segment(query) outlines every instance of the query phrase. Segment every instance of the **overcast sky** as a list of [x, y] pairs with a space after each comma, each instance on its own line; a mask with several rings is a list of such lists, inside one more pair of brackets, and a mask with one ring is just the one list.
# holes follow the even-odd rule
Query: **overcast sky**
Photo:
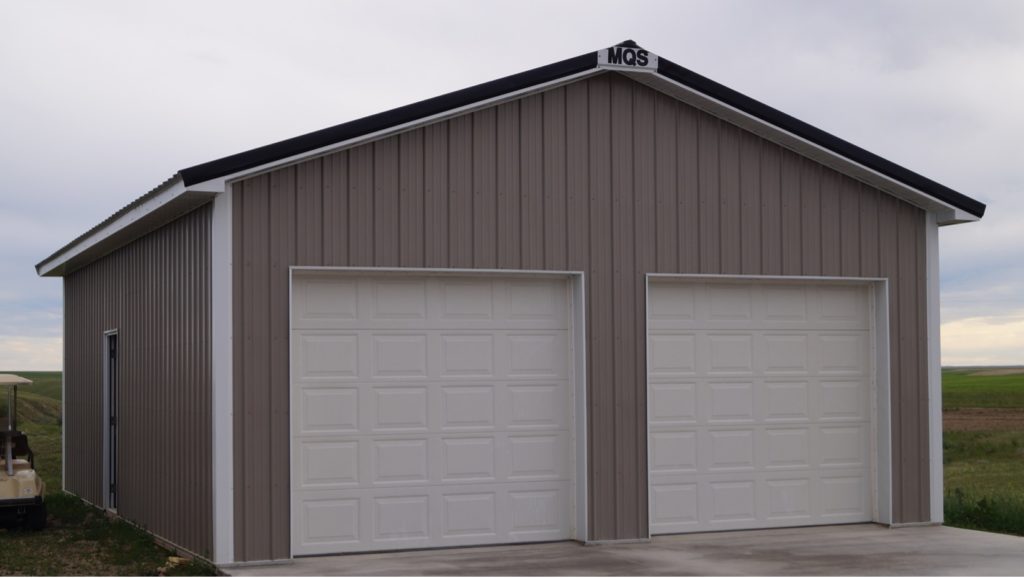
[[34, 264], [181, 168], [587, 52], [631, 38], [650, 50], [990, 205], [982, 222], [941, 228], [943, 365], [1024, 364], [1024, 1], [799, 2], [397, 2], [257, 1], [73, 2], [0, 0], [0, 370], [57, 369], [61, 368], [61, 281], [35, 277]]

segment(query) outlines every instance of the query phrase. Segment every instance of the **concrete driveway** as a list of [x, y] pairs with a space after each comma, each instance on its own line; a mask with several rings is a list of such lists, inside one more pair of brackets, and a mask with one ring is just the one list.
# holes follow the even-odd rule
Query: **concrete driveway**
[[492, 547], [483, 547], [298, 558], [286, 564], [226, 568], [233, 576], [380, 575], [848, 575], [1024, 575], [1024, 538], [937, 526], [891, 529], [871, 524], [854, 525], [699, 534], [657, 537], [647, 543], [584, 546], [571, 542]]

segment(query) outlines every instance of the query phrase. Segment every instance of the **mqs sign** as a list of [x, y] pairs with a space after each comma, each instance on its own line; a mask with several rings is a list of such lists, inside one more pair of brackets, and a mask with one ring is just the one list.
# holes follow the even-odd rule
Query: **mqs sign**
[[657, 70], [658, 64], [658, 57], [644, 49], [624, 46], [614, 46], [598, 52], [598, 62], [599, 66], [633, 69], [642, 69]]

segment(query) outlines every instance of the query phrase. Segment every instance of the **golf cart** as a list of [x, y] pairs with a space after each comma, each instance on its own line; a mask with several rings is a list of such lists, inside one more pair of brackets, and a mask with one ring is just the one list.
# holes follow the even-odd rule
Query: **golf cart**
[[34, 469], [34, 455], [28, 444], [27, 436], [17, 429], [17, 386], [31, 384], [30, 380], [12, 374], [0, 374], [0, 425], [0, 527], [12, 528], [22, 526], [35, 530], [42, 530], [46, 524], [46, 512], [44, 500], [45, 484]]

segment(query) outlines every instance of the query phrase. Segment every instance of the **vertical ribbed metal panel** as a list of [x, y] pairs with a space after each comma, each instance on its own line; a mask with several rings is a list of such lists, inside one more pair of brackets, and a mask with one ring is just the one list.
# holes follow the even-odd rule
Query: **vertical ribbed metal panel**
[[[288, 469], [271, 467], [271, 454], [286, 464], [287, 440], [269, 438], [287, 423], [287, 273], [287, 265], [584, 270], [587, 284], [589, 519], [592, 539], [642, 538], [647, 532], [645, 310], [646, 272], [799, 275], [885, 276], [891, 280], [894, 501], [897, 522], [913, 522], [928, 518], [927, 428], [924, 336], [923, 211], [617, 74], [606, 74], [390, 137], [238, 183], [234, 191], [236, 253], [244, 263], [235, 279], [236, 327], [236, 557], [243, 561], [288, 556]], [[322, 207], [322, 221], [314, 224], [316, 203]]]
[[65, 423], [67, 490], [95, 504], [103, 504], [103, 332], [118, 330], [119, 360], [118, 408], [118, 513], [157, 535], [203, 556], [212, 555], [212, 471], [211, 407], [212, 381], [210, 330], [210, 205], [206, 205], [65, 277], [65, 355], [66, 408]]

